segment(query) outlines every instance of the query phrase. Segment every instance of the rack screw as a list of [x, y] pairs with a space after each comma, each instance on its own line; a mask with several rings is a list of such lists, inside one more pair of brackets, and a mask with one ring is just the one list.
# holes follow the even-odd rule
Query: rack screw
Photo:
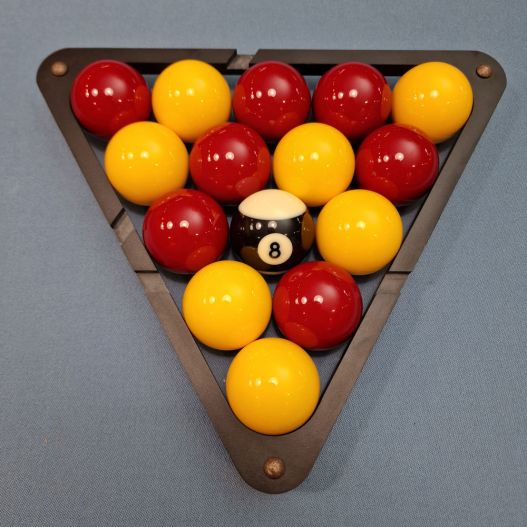
[[268, 478], [273, 479], [279, 479], [284, 474], [285, 470], [285, 465], [282, 459], [277, 457], [269, 457], [265, 462], [263, 468], [265, 474]]
[[476, 71], [478, 76], [482, 78], [486, 79], [491, 77], [493, 72], [491, 66], [487, 64], [482, 64], [477, 67]]
[[53, 76], [59, 77], [63, 76], [67, 73], [68, 69], [68, 67], [65, 63], [61, 61], [57, 61], [52, 64], [50, 69]]

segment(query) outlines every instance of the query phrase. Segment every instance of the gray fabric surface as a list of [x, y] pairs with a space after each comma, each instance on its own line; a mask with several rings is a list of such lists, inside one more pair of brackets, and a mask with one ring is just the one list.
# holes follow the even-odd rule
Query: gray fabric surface
[[[162, 1], [150, 3], [52, 0], [38, 2], [0, 0], [0, 244], [0, 526], [271, 525], [297, 526], [404, 525], [523, 525], [527, 524], [527, 277], [527, 151], [526, 40], [527, 4], [522, 0], [502, 4], [489, 2], [371, 1], [263, 2], [217, 0], [205, 2]], [[402, 295], [354, 391], [309, 478], [296, 491], [273, 497], [252, 490], [239, 478], [183, 372], [120, 249], [38, 91], [34, 78], [38, 64], [52, 50], [70, 46], [179, 47], [237, 47], [241, 53], [264, 47], [408, 49], [479, 49], [495, 56], [505, 68], [510, 84]]]

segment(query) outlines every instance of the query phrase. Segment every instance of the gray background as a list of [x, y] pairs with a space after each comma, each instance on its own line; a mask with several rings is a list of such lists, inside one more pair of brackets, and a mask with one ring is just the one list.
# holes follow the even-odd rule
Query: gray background
[[[58, 1], [0, 1], [0, 9], [0, 471], [0, 526], [151, 525], [525, 525], [527, 521], [527, 279], [525, 273], [527, 254], [527, 103], [526, 40], [527, 6], [526, 1], [491, 2], [379, 1], [259, 2], [217, 0], [205, 2]], [[52, 50], [69, 46], [180, 47], [236, 47], [242, 53], [265, 47], [399, 49], [479, 49], [495, 56], [507, 71], [509, 86], [401, 297], [355, 389], [309, 478], [296, 491], [271, 497], [249, 488], [238, 476], [201, 407], [136, 280], [39, 93], [34, 80], [38, 64]]]

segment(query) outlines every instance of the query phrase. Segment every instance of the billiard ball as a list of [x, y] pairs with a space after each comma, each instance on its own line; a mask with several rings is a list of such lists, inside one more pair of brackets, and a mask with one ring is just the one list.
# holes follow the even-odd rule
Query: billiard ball
[[312, 415], [317, 405], [320, 392], [320, 382], [317, 368], [310, 356], [299, 346], [284, 339], [276, 338], [263, 338], [247, 345], [236, 355], [230, 365], [226, 378], [226, 389], [227, 399], [234, 414], [246, 427], [261, 434], [276, 435], [289, 433], [303, 425]]
[[155, 117], [158, 122], [172, 129], [184, 142], [193, 142], [211, 128], [228, 121], [231, 109], [231, 96], [229, 87], [224, 77], [212, 66], [202, 61], [189, 59], [176, 62], [164, 69], [157, 78], [154, 84], [152, 92], [152, 104]]
[[392, 117], [395, 123], [409, 125], [416, 128], [425, 134], [435, 143], [444, 141], [451, 137], [463, 127], [471, 114], [473, 103], [473, 94], [471, 85], [464, 73], [454, 66], [443, 62], [427, 62], [414, 67], [400, 77], [394, 88]]
[[232, 219], [230, 231], [232, 248], [235, 254], [243, 261], [264, 274], [272, 274], [281, 273], [299, 263], [313, 245], [315, 230], [313, 220], [305, 204], [293, 195], [287, 192], [276, 189], [266, 189], [251, 195], [241, 202]]
[[356, 329], [361, 319], [362, 311], [362, 298], [358, 286], [347, 271], [336, 265], [320, 261], [304, 262], [290, 270], [280, 279], [273, 296], [273, 314], [278, 327], [284, 336], [305, 349], [322, 350], [333, 348], [348, 339]]
[[83, 68], [75, 78], [70, 93], [70, 102], [73, 113], [83, 127], [91, 133], [105, 139], [110, 137], [121, 128], [134, 122], [148, 120], [151, 109], [151, 98], [149, 90], [143, 77], [134, 69], [125, 63], [112, 60], [101, 60], [92, 63]]
[[197, 187], [210, 195], [223, 204], [238, 204], [249, 195], [265, 188], [270, 176], [271, 159], [269, 151], [263, 139], [253, 129], [238, 123], [227, 123], [214, 128], [198, 139], [192, 148], [190, 155], [190, 174]]
[[143, 224], [143, 239], [148, 252], [159, 265], [175, 273], [193, 273], [220, 258], [224, 251], [228, 240], [228, 222], [222, 207], [206, 194], [196, 190], [180, 189], [161, 198], [152, 204], [145, 216]]
[[380, 128], [370, 134], [362, 143], [357, 152], [357, 180], [360, 188], [375, 191], [386, 197], [397, 206], [406, 205], [419, 198], [431, 188], [438, 175], [439, 160], [437, 150], [434, 144], [420, 132], [407, 126], [391, 124]]
[[367, 190], [358, 189], [345, 192], [335, 197], [322, 208], [317, 221], [316, 236], [319, 252], [326, 261], [338, 265], [354, 275], [363, 275], [373, 273], [383, 268], [394, 258], [402, 243], [403, 227], [401, 218], [396, 208], [389, 200], [377, 193]]
[[367, 64], [355, 62], [349, 62], [334, 66], [320, 78], [313, 95], [313, 104], [315, 120], [333, 126], [339, 130], [352, 141], [360, 139], [385, 122], [390, 114], [391, 104], [391, 91], [383, 75], [375, 68]]
[[157, 199], [168, 193], [183, 187], [187, 179], [188, 167], [188, 154], [184, 144], [178, 136], [170, 129], [158, 123], [150, 122], [139, 122], [128, 125], [117, 132], [109, 142], [105, 154], [104, 162], [106, 173], [112, 185], [126, 200], [139, 205], [149, 205]]
[[233, 108], [236, 120], [251, 127], [267, 140], [277, 140], [291, 129], [306, 121], [310, 108], [310, 92], [305, 80], [296, 69], [285, 63], [274, 61], [265, 61], [257, 64], [248, 69], [240, 78], [234, 90], [233, 97]]
[[323, 205], [332, 198], [347, 189], [353, 178], [355, 163], [354, 153], [351, 145], [344, 135], [335, 128], [321, 123], [306, 123], [291, 130], [281, 139], [276, 148], [273, 159], [273, 171], [276, 184], [279, 188], [295, 195], [308, 205], [314, 207]]
[[190, 330], [197, 339], [209, 347], [225, 351], [240, 349], [258, 338], [265, 330], [270, 320], [272, 304], [271, 295], [268, 285], [261, 275], [251, 267], [243, 263], [230, 260], [224, 260], [212, 263], [201, 269], [191, 278], [186, 287], [182, 298], [183, 316]]

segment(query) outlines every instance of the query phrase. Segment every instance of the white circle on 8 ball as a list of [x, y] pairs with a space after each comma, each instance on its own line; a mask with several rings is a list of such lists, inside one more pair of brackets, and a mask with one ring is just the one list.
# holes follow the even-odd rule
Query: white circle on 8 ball
[[287, 261], [291, 256], [293, 252], [293, 246], [291, 240], [283, 234], [277, 233], [272, 233], [263, 237], [258, 244], [257, 251], [259, 256], [262, 261], [270, 265], [279, 265]]

